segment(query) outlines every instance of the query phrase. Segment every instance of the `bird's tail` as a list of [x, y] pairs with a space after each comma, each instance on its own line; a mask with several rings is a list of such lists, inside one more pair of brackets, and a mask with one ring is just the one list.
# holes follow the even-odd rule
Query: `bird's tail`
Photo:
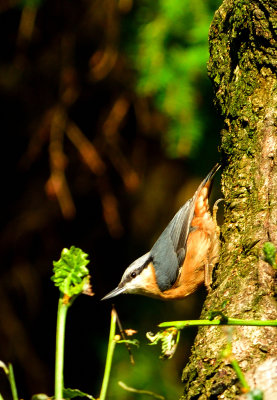
[[195, 203], [194, 214], [195, 216], [199, 216], [203, 215], [207, 212], [209, 212], [209, 206], [208, 201], [211, 189], [211, 186], [214, 176], [221, 166], [218, 162], [212, 169], [206, 177], [201, 183], [198, 188], [194, 196], [196, 197], [194, 199]]

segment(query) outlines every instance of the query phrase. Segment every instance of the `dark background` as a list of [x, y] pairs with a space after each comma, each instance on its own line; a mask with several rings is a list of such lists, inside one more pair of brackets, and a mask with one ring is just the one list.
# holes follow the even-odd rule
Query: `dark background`
[[[165, 2], [98, 0], [31, 1], [1, 0], [0, 9], [1, 187], [2, 210], [1, 214], [0, 341], [0, 360], [13, 363], [20, 398], [30, 398], [33, 393], [53, 394], [55, 346], [55, 331], [58, 291], [50, 280], [53, 260], [58, 260], [63, 247], [77, 246], [89, 254], [94, 297], [80, 296], [70, 310], [67, 323], [65, 357], [65, 386], [80, 389], [97, 396], [100, 390], [109, 330], [111, 301], [100, 302], [101, 297], [117, 285], [124, 270], [133, 260], [148, 251], [175, 212], [193, 193], [199, 183], [219, 158], [218, 152], [220, 120], [212, 103], [212, 89], [206, 72], [208, 28], [218, 1], [198, 2], [197, 8], [192, 1], [171, 1], [168, 10]], [[113, 300], [124, 327], [136, 329], [142, 346], [134, 351], [136, 366], [130, 366], [126, 349], [121, 344], [116, 347], [109, 395], [110, 399], [137, 398], [118, 387], [118, 379], [135, 388], [152, 390], [171, 398], [181, 393], [180, 375], [196, 331], [190, 329], [182, 333], [181, 343], [174, 358], [166, 362], [159, 359], [159, 348], [148, 346], [144, 333], [155, 330], [160, 321], [198, 318], [205, 293], [204, 289], [181, 302], [165, 303], [137, 296], [121, 296]], [[6, 398], [10, 397], [9, 387], [2, 370], [0, 382], [0, 393]]]

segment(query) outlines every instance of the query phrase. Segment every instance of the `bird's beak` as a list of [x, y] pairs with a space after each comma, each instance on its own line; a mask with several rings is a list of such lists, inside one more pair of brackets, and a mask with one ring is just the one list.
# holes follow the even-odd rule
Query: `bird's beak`
[[106, 300], [110, 298], [114, 297], [124, 292], [125, 290], [125, 288], [123, 287], [117, 287], [109, 293], [100, 300]]

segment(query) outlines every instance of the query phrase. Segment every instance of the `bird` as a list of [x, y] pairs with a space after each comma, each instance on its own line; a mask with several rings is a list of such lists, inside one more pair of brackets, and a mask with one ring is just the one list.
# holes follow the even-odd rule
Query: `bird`
[[216, 212], [211, 214], [208, 201], [214, 176], [221, 166], [217, 163], [201, 183], [193, 196], [178, 211], [161, 234], [149, 252], [140, 257], [127, 267], [117, 287], [101, 299], [104, 300], [112, 298], [120, 294], [138, 294], [163, 300], [169, 300], [182, 299], [196, 291], [198, 287], [204, 283], [209, 291], [213, 266], [218, 262], [220, 250], [219, 229], [216, 220]]

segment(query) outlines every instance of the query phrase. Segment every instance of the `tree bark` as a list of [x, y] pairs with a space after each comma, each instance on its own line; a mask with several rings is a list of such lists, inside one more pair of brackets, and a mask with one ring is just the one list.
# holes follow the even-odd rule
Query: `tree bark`
[[[201, 317], [206, 319], [210, 310], [218, 310], [230, 317], [249, 319], [277, 319], [276, 286], [276, 271], [263, 258], [263, 244], [270, 240], [277, 248], [277, 78], [276, 74], [277, 56], [276, 30], [277, 24], [277, 2], [268, 0], [225, 0], [214, 16], [209, 35], [210, 55], [208, 70], [214, 86], [216, 102], [224, 118], [224, 128], [221, 134], [221, 147], [223, 168], [222, 179], [222, 189], [224, 196], [224, 223], [221, 230], [222, 251], [219, 264], [214, 271], [212, 290], [205, 302]], [[190, 360], [183, 372], [183, 380], [185, 384], [184, 399], [244, 399], [238, 378], [228, 360], [222, 358], [221, 354], [231, 336], [233, 357], [237, 360], [251, 388], [259, 388], [264, 392], [264, 400], [277, 400], [277, 327], [234, 327], [231, 333], [225, 327], [202, 327], [197, 335]]]

